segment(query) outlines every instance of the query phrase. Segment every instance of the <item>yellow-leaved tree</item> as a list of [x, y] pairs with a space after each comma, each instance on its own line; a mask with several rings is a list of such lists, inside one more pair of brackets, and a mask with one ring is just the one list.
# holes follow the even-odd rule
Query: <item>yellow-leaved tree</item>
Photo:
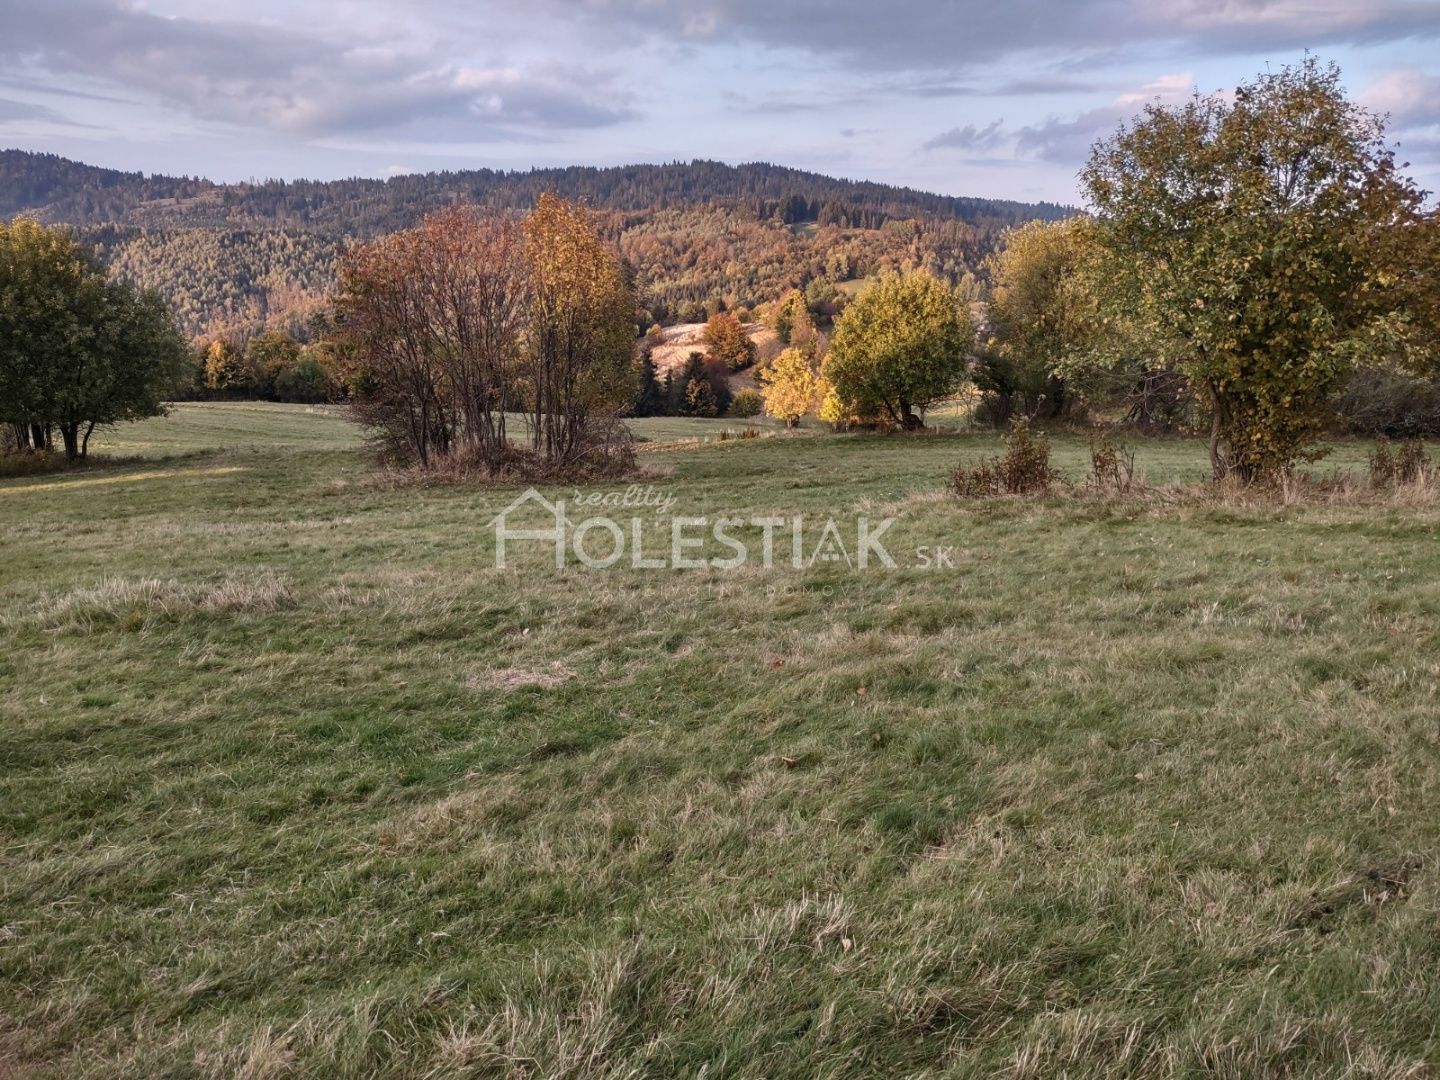
[[807, 356], [797, 349], [790, 348], [783, 351], [768, 368], [761, 372], [760, 378], [764, 386], [765, 409], [768, 415], [784, 421], [787, 427], [793, 427], [815, 406], [817, 393], [817, 377]]

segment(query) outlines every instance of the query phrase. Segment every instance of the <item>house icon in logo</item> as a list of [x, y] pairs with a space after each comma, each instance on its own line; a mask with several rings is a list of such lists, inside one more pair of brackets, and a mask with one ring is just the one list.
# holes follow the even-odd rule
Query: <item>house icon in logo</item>
[[[556, 568], [561, 570], [565, 564], [566, 516], [564, 500], [550, 501], [534, 488], [529, 488], [496, 515], [491, 523], [495, 536], [495, 566], [499, 569], [506, 569], [506, 543], [510, 540], [535, 540], [553, 542]], [[509, 523], [509, 519], [532, 503], [552, 518], [549, 527], [531, 528], [514, 528]]]

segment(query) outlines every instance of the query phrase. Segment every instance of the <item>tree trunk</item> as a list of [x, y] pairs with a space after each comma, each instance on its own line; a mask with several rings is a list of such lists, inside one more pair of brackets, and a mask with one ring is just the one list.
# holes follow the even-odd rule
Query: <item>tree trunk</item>
[[31, 425], [31, 440], [36, 451], [48, 450], [50, 446], [50, 437], [48, 425], [36, 423]]
[[73, 462], [79, 457], [79, 433], [78, 424], [71, 423], [60, 424], [66, 459]]
[[1212, 480], [1217, 481], [1224, 479], [1228, 471], [1227, 463], [1220, 450], [1222, 426], [1222, 406], [1219, 392], [1213, 381], [1207, 381], [1207, 387], [1211, 409], [1211, 421], [1208, 445], [1209, 454], [1212, 470]]
[[88, 442], [96, 426], [93, 421], [88, 424], [81, 440], [80, 452], [80, 456], [83, 460], [88, 457]]
[[908, 432], [923, 430], [925, 426], [922, 420], [916, 415], [910, 402], [901, 398], [900, 405], [901, 417], [903, 429]]

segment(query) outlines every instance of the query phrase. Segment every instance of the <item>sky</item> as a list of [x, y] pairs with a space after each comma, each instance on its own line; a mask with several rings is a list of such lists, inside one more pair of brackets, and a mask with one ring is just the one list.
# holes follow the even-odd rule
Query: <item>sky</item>
[[585, 0], [247, 0], [0, 0], [0, 146], [45, 151], [107, 167], [218, 179], [377, 176], [436, 170], [691, 160], [762, 161], [945, 193], [1078, 203], [1076, 174], [1094, 140], [1153, 101], [1175, 102], [1194, 92], [1223, 92], [1267, 69], [1313, 54], [1341, 65], [1350, 94], [1391, 119], [1391, 136], [1423, 187], [1440, 190], [1440, 0]]

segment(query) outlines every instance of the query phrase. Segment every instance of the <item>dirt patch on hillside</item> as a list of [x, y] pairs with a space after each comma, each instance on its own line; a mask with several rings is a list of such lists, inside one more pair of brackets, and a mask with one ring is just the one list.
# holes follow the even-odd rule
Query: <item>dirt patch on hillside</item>
[[[673, 326], [665, 329], [660, 342], [651, 351], [658, 375], [663, 379], [667, 372], [677, 371], [684, 366], [692, 352], [705, 352], [704, 335], [705, 323], [691, 323]], [[762, 366], [773, 360], [783, 348], [774, 330], [760, 323], [751, 323], [746, 326], [747, 334], [756, 346], [757, 366]]]
[[520, 668], [497, 669], [477, 676], [470, 676], [465, 683], [467, 689], [511, 690], [527, 687], [555, 688], [575, 677], [575, 673], [557, 660], [544, 670], [535, 670]]

